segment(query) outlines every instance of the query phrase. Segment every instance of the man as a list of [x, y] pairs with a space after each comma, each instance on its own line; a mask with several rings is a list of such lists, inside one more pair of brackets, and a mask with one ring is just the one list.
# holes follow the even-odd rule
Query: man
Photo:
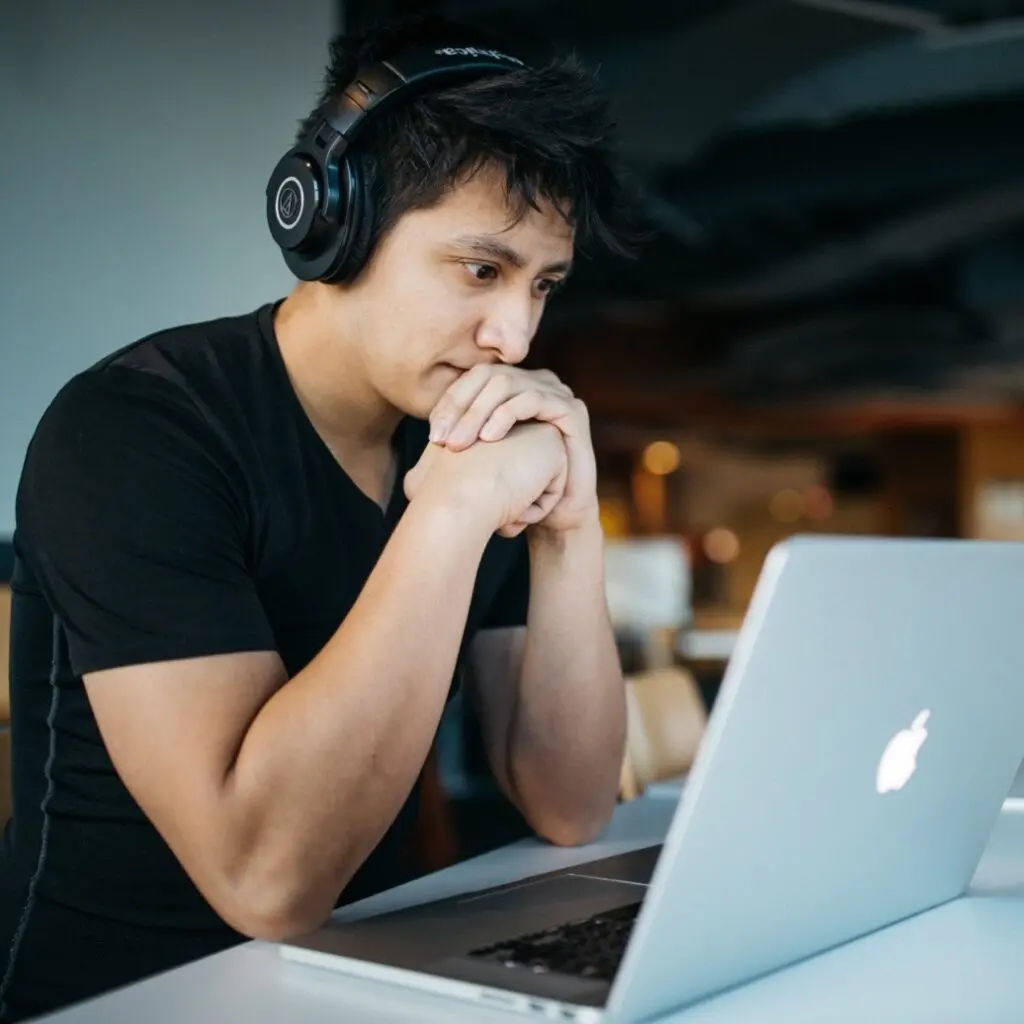
[[[6, 953], [0, 989], [4, 1020], [23, 1019], [254, 937], [279, 939], [320, 926], [336, 905], [399, 882], [417, 782], [455, 678], [464, 675], [498, 784], [539, 835], [558, 844], [586, 843], [602, 829], [614, 808], [624, 737], [623, 683], [605, 605], [594, 462], [585, 408], [552, 374], [520, 370], [549, 295], [565, 280], [579, 242], [607, 239], [618, 187], [609, 162], [609, 124], [594, 82], [574, 62], [563, 60], [425, 92], [367, 124], [356, 154], [379, 196], [365, 264], [346, 282], [301, 281], [286, 299], [242, 316], [168, 330], [118, 351], [68, 383], [47, 410], [30, 445], [18, 494], [12, 649], [14, 816], [5, 836], [0, 942]], [[335, 42], [323, 96], [304, 132], [349, 83], [357, 60], [401, 44], [401, 33]]]

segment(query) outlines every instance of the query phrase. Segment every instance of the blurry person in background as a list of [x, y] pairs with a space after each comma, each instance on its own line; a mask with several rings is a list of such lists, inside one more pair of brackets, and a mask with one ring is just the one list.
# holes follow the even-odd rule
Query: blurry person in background
[[[416, 785], [447, 701], [461, 679], [475, 705], [491, 767], [503, 791], [538, 835], [556, 844], [584, 844], [602, 831], [615, 806], [625, 730], [622, 677], [605, 601], [595, 465], [586, 409], [552, 373], [520, 369], [544, 311], [583, 244], [618, 247], [623, 191], [613, 161], [612, 124], [593, 75], [570, 56], [532, 68], [510, 59], [510, 69], [425, 89], [368, 118], [350, 153], [372, 202], [354, 262], [337, 278], [300, 280], [290, 295], [244, 315], [173, 327], [120, 349], [66, 383], [41, 419], [27, 452], [17, 500], [11, 678], [15, 815], [5, 834], [0, 907], [0, 1017], [10, 1022], [63, 1006], [255, 937], [279, 939], [319, 927], [337, 906], [406, 880], [403, 848], [416, 815]], [[316, 133], [364, 62], [437, 40], [437, 28], [412, 24], [333, 42], [323, 95], [298, 135]], [[287, 215], [300, 215], [303, 197], [281, 184], [267, 191]]]

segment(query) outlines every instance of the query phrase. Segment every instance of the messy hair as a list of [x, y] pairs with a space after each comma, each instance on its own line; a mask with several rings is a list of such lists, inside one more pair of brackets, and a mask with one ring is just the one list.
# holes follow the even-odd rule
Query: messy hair
[[[500, 173], [513, 222], [544, 201], [555, 207], [574, 232], [577, 246], [584, 254], [600, 249], [622, 255], [632, 254], [630, 204], [614, 147], [615, 125], [595, 75], [574, 54], [546, 58], [544, 63], [416, 94], [410, 102], [396, 104], [380, 117], [368, 120], [349, 153], [361, 162], [365, 179], [375, 195], [375, 221], [369, 229], [369, 254], [405, 213], [435, 205], [450, 191], [484, 170]], [[420, 19], [377, 27], [359, 36], [339, 35], [330, 42], [330, 58], [316, 107], [300, 124], [300, 138], [328, 114], [364, 60], [384, 58], [404, 46], [466, 38], [466, 28]], [[475, 45], [494, 43], [474, 28], [471, 38]]]

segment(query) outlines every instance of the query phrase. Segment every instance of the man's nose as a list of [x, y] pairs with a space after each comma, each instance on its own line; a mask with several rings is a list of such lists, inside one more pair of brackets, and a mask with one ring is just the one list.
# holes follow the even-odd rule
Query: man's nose
[[480, 347], [495, 352], [502, 363], [514, 366], [526, 359], [536, 327], [536, 317], [532, 308], [533, 303], [520, 302], [506, 302], [497, 307], [483, 320], [478, 331], [477, 342]]

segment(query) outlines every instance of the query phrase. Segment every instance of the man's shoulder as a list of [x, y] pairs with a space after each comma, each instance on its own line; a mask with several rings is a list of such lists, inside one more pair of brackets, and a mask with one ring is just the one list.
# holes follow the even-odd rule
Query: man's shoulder
[[269, 305], [247, 314], [181, 324], [149, 334], [104, 356], [66, 381], [51, 400], [40, 420], [37, 433], [94, 418], [117, 421], [127, 428], [139, 420], [210, 420], [224, 404], [234, 405], [246, 390], [266, 394], [271, 368], [263, 319], [271, 315]]
[[179, 384], [185, 384], [208, 377], [223, 379], [244, 370], [247, 364], [267, 357], [267, 330], [272, 331], [272, 304], [267, 304], [247, 313], [179, 324], [150, 333], [108, 354], [89, 367], [85, 374], [102, 374], [107, 371], [135, 370]]

